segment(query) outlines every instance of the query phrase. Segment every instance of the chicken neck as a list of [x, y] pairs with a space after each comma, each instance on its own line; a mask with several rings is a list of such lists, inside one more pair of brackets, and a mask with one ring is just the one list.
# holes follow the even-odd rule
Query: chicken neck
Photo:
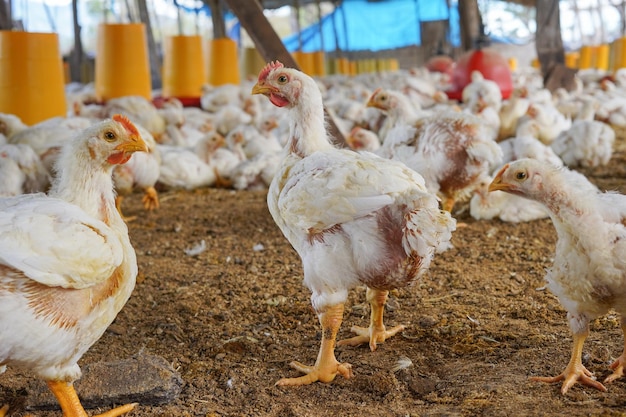
[[317, 151], [332, 149], [333, 147], [327, 132], [324, 117], [323, 103], [321, 94], [317, 86], [314, 85], [310, 88], [302, 89], [302, 94], [299, 98], [298, 103], [291, 109], [290, 120], [290, 134], [287, 146], [288, 151], [303, 158]]
[[115, 195], [112, 174], [113, 165], [102, 165], [94, 164], [87, 148], [78, 150], [74, 147], [67, 147], [65, 151], [60, 154], [56, 166], [57, 176], [49, 192], [49, 196], [62, 199], [80, 207], [90, 215], [109, 224], [111, 219], [119, 218], [115, 205]]

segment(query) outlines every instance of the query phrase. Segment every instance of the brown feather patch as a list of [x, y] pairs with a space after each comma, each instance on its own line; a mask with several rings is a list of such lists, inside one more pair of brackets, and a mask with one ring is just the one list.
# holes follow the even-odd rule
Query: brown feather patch
[[270, 61], [272, 62], [267, 63], [265, 67], [261, 70], [258, 77], [258, 81], [264, 81], [272, 70], [279, 68], [283, 68], [284, 66], [281, 62], [277, 61]]

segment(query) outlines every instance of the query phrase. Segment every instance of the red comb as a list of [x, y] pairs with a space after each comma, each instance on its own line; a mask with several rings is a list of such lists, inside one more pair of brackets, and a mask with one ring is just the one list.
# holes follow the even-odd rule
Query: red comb
[[283, 68], [284, 66], [281, 62], [277, 61], [272, 61], [268, 63], [267, 63], [265, 67], [260, 71], [258, 78], [259, 81], [265, 80], [271, 70], [279, 68]]
[[123, 125], [127, 131], [131, 134], [137, 135], [140, 136], [139, 132], [136, 127], [125, 115], [120, 114], [116, 114], [111, 118], [115, 121]]

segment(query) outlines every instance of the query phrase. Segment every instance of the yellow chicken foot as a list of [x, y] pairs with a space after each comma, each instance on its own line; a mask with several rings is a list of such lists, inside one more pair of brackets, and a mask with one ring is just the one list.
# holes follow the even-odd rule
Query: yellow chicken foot
[[584, 342], [588, 335], [588, 330], [581, 333], [577, 333], [573, 335], [574, 344], [570, 360], [564, 371], [560, 374], [554, 377], [531, 377], [530, 380], [535, 381], [549, 383], [557, 382], [563, 380], [561, 391], [563, 395], [577, 382], [597, 389], [604, 392], [607, 391], [606, 387], [601, 383], [593, 379], [593, 374], [582, 365], [582, 352]]
[[142, 202], [146, 210], [151, 211], [159, 208], [160, 206], [157, 190], [151, 186], [144, 189], [144, 195], [142, 199]]
[[122, 218], [125, 222], [129, 222], [135, 220], [137, 216], [133, 216], [127, 217], [123, 214], [121, 207], [123, 196], [118, 195], [115, 199], [115, 205], [118, 212]]
[[321, 344], [317, 359], [314, 366], [307, 366], [295, 361], [290, 364], [293, 368], [307, 374], [297, 378], [283, 378], [276, 382], [276, 386], [295, 386], [306, 385], [318, 381], [327, 383], [332, 381], [338, 373], [347, 378], [353, 377], [350, 363], [339, 363], [336, 359], [334, 352], [336, 337], [341, 324], [344, 308], [343, 304], [339, 304], [328, 308], [327, 310], [319, 314], [319, 318], [322, 328], [322, 337]]
[[[63, 381], [48, 381], [48, 386], [57, 399], [63, 412], [63, 417], [88, 417], [88, 416], [81, 404], [72, 383], [68, 383]], [[121, 406], [93, 417], [117, 417], [132, 410], [137, 404], [133, 403]]]
[[384, 327], [383, 318], [384, 309], [388, 295], [388, 291], [384, 291], [367, 288], [366, 297], [371, 307], [370, 326], [366, 328], [354, 326], [350, 330], [358, 335], [354, 337], [337, 342], [339, 346], [345, 345], [354, 346], [369, 342], [370, 350], [375, 351], [378, 343], [382, 343], [387, 339], [404, 330], [406, 326], [400, 325], [388, 330]]
[[9, 408], [8, 404], [6, 404], [0, 408], [0, 417], [5, 417], [7, 412], [8, 412]]
[[[624, 341], [624, 349], [620, 357], [610, 365], [610, 368], [613, 369], [613, 373], [607, 377], [604, 381], [604, 383], [610, 383], [624, 376], [624, 366], [626, 362], [626, 338]], [[626, 337], [626, 323], [623, 318], [621, 321], [621, 326], [625, 339]]]

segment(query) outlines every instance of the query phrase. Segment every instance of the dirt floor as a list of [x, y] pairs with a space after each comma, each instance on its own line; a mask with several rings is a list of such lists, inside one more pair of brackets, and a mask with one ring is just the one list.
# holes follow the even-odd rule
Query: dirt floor
[[[141, 404], [127, 416], [360, 416], [626, 416], [626, 380], [615, 381], [605, 393], [577, 384], [563, 397], [559, 384], [549, 385], [527, 380], [532, 375], [550, 376], [558, 374], [568, 362], [572, 342], [564, 311], [554, 296], [544, 289], [544, 270], [550, 266], [556, 238], [550, 219], [521, 224], [474, 220], [463, 212], [456, 218], [468, 225], [454, 233], [454, 248], [437, 257], [429, 272], [416, 286], [393, 293], [386, 315], [386, 325], [406, 324], [407, 329], [372, 352], [365, 346], [336, 348], [338, 359], [353, 365], [354, 378], [293, 388], [280, 388], [273, 385], [280, 378], [300, 375], [288, 365], [294, 359], [312, 365], [319, 349], [320, 329], [309, 303], [309, 292], [302, 284], [302, 271], [299, 259], [272, 221], [265, 203], [265, 192], [238, 192], [220, 189], [204, 189], [193, 192], [171, 191], [161, 193], [161, 208], [152, 214], [143, 212], [140, 193], [124, 201], [126, 214], [139, 216], [130, 226], [131, 239], [138, 254], [140, 279], [132, 298], [100, 341], [83, 358], [80, 365], [128, 358], [141, 352], [165, 358], [185, 381], [180, 395], [170, 403], [157, 406]], [[609, 374], [608, 364], [622, 352], [623, 340], [617, 315], [610, 314], [595, 321], [584, 351], [584, 364], [601, 380]], [[30, 376], [11, 370], [0, 376], [0, 399], [12, 406], [11, 416], [24, 416]], [[626, 193], [626, 153], [618, 152], [608, 166], [583, 171], [600, 187]], [[369, 316], [364, 287], [351, 292], [339, 338], [349, 338], [351, 325], [366, 325]], [[205, 241], [206, 249], [193, 257], [185, 252]], [[34, 411], [36, 417], [60, 417], [60, 411]], [[395, 368], [400, 363], [410, 364], [404, 369]], [[92, 415], [105, 410], [87, 410]]]

